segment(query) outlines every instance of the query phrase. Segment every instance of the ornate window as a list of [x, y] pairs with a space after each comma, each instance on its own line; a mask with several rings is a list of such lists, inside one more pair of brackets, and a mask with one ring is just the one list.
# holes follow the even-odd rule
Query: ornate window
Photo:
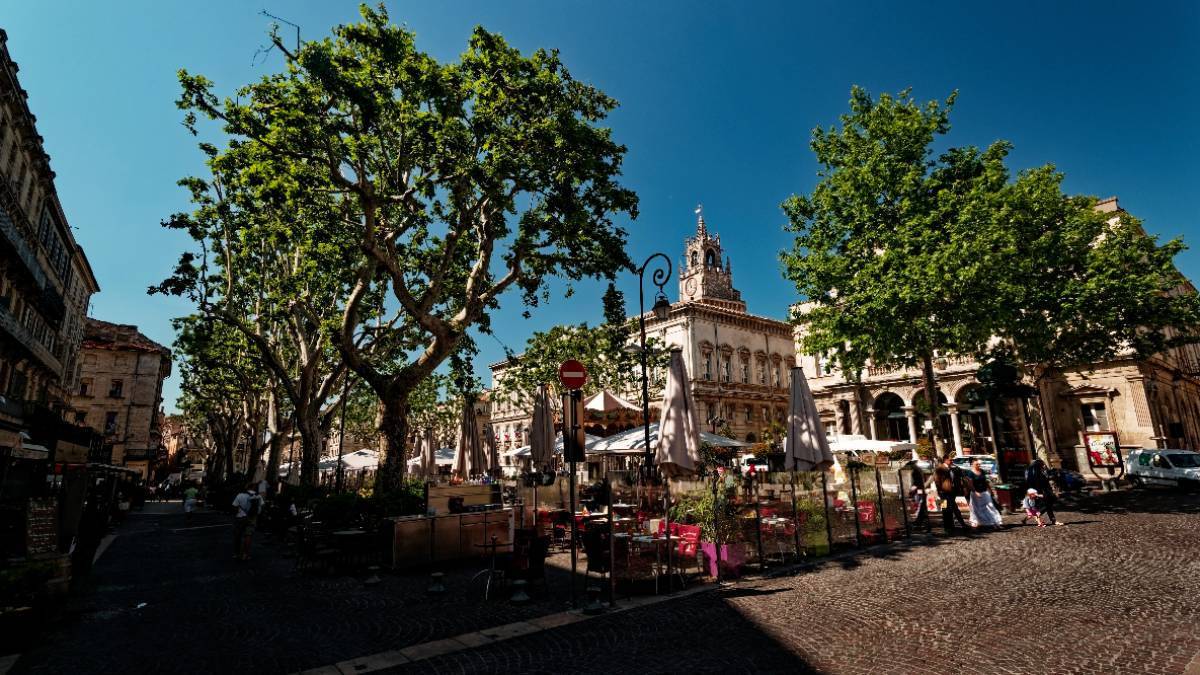
[[1101, 402], [1094, 402], [1081, 404], [1081, 412], [1085, 431], [1103, 431], [1108, 430], [1108, 417], [1105, 403]]

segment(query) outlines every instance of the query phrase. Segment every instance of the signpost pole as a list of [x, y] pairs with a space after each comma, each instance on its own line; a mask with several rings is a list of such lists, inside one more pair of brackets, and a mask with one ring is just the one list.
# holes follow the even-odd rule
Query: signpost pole
[[577, 414], [576, 402], [581, 400], [581, 388], [586, 381], [587, 370], [578, 360], [570, 359], [561, 364], [559, 370], [559, 379], [564, 388], [569, 391], [564, 408], [564, 425], [563, 429], [564, 453], [568, 461], [569, 479], [571, 530], [571, 564], [570, 603], [573, 608], [577, 607], [576, 590], [578, 527], [576, 516], [576, 469], [577, 455], [582, 453], [583, 449], [577, 442], [577, 435], [580, 424]]

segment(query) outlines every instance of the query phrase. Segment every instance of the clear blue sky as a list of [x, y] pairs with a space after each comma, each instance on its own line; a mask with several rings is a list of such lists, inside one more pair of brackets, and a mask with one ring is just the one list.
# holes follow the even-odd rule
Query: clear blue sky
[[[877, 93], [911, 87], [922, 100], [960, 91], [950, 143], [982, 145], [1001, 137], [1016, 144], [1010, 161], [1016, 169], [1052, 162], [1065, 172], [1071, 192], [1120, 197], [1123, 206], [1144, 219], [1150, 232], [1200, 242], [1200, 2], [1027, 2], [1019, 3], [909, 2], [740, 3], [736, 2], [409, 2], [389, 2], [391, 16], [417, 31], [420, 46], [441, 59], [455, 59], [475, 23], [500, 32], [522, 50], [557, 47], [574, 76], [604, 89], [622, 104], [611, 120], [617, 139], [629, 147], [624, 181], [641, 195], [641, 218], [629, 225], [631, 255], [639, 260], [659, 249], [678, 259], [684, 238], [694, 227], [693, 205], [702, 201], [710, 228], [720, 232], [733, 262], [734, 280], [755, 313], [781, 317], [796, 295], [780, 275], [777, 252], [788, 245], [778, 205], [788, 194], [810, 190], [816, 168], [807, 144], [812, 127], [837, 121], [854, 83]], [[159, 227], [160, 219], [188, 206], [176, 179], [202, 170], [193, 140], [178, 123], [176, 69], [206, 74], [226, 91], [280, 67], [279, 57], [254, 58], [271, 21], [257, 13], [261, 8], [301, 25], [305, 39], [325, 35], [331, 26], [356, 19], [357, 3], [218, 0], [195, 2], [144, 0], [133, 2], [7, 2], [0, 18], [56, 173], [59, 195], [104, 289], [92, 303], [95, 317], [138, 325], [148, 336], [170, 345], [170, 318], [188, 310], [181, 301], [146, 296], [145, 288], [166, 276], [185, 242]], [[518, 351], [531, 331], [564, 321], [599, 320], [598, 288], [585, 285], [577, 301], [552, 303], [524, 321], [513, 296], [494, 324], [498, 338]], [[484, 336], [477, 371], [503, 355], [498, 342]], [[1200, 250], [1181, 256], [1181, 269], [1195, 280], [1200, 272]], [[623, 279], [627, 297], [636, 302], [636, 279]], [[175, 376], [166, 385], [168, 408], [178, 391]]]

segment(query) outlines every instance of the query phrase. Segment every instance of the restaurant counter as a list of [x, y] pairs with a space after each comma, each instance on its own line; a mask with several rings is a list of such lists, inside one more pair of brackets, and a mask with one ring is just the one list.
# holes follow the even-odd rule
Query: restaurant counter
[[391, 566], [395, 569], [411, 568], [441, 562], [490, 555], [490, 551], [482, 546], [495, 536], [501, 553], [507, 551], [506, 545], [512, 543], [513, 513], [511, 508], [499, 508], [488, 510], [464, 513], [451, 513], [429, 516], [411, 516], [388, 519], [394, 522], [392, 546]]

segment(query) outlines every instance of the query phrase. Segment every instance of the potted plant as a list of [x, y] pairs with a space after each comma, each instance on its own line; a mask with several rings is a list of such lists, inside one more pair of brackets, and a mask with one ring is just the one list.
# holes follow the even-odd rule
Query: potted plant
[[706, 444], [701, 447], [710, 489], [701, 494], [689, 495], [676, 504], [672, 514], [673, 520], [687, 524], [697, 524], [701, 526], [700, 550], [704, 558], [704, 565], [708, 574], [717, 577], [717, 561], [720, 561], [722, 577], [737, 577], [745, 563], [745, 551], [739, 539], [735, 507], [732, 499], [728, 499], [728, 491], [733, 488], [726, 483], [726, 464], [732, 456], [728, 449], [713, 447]]

